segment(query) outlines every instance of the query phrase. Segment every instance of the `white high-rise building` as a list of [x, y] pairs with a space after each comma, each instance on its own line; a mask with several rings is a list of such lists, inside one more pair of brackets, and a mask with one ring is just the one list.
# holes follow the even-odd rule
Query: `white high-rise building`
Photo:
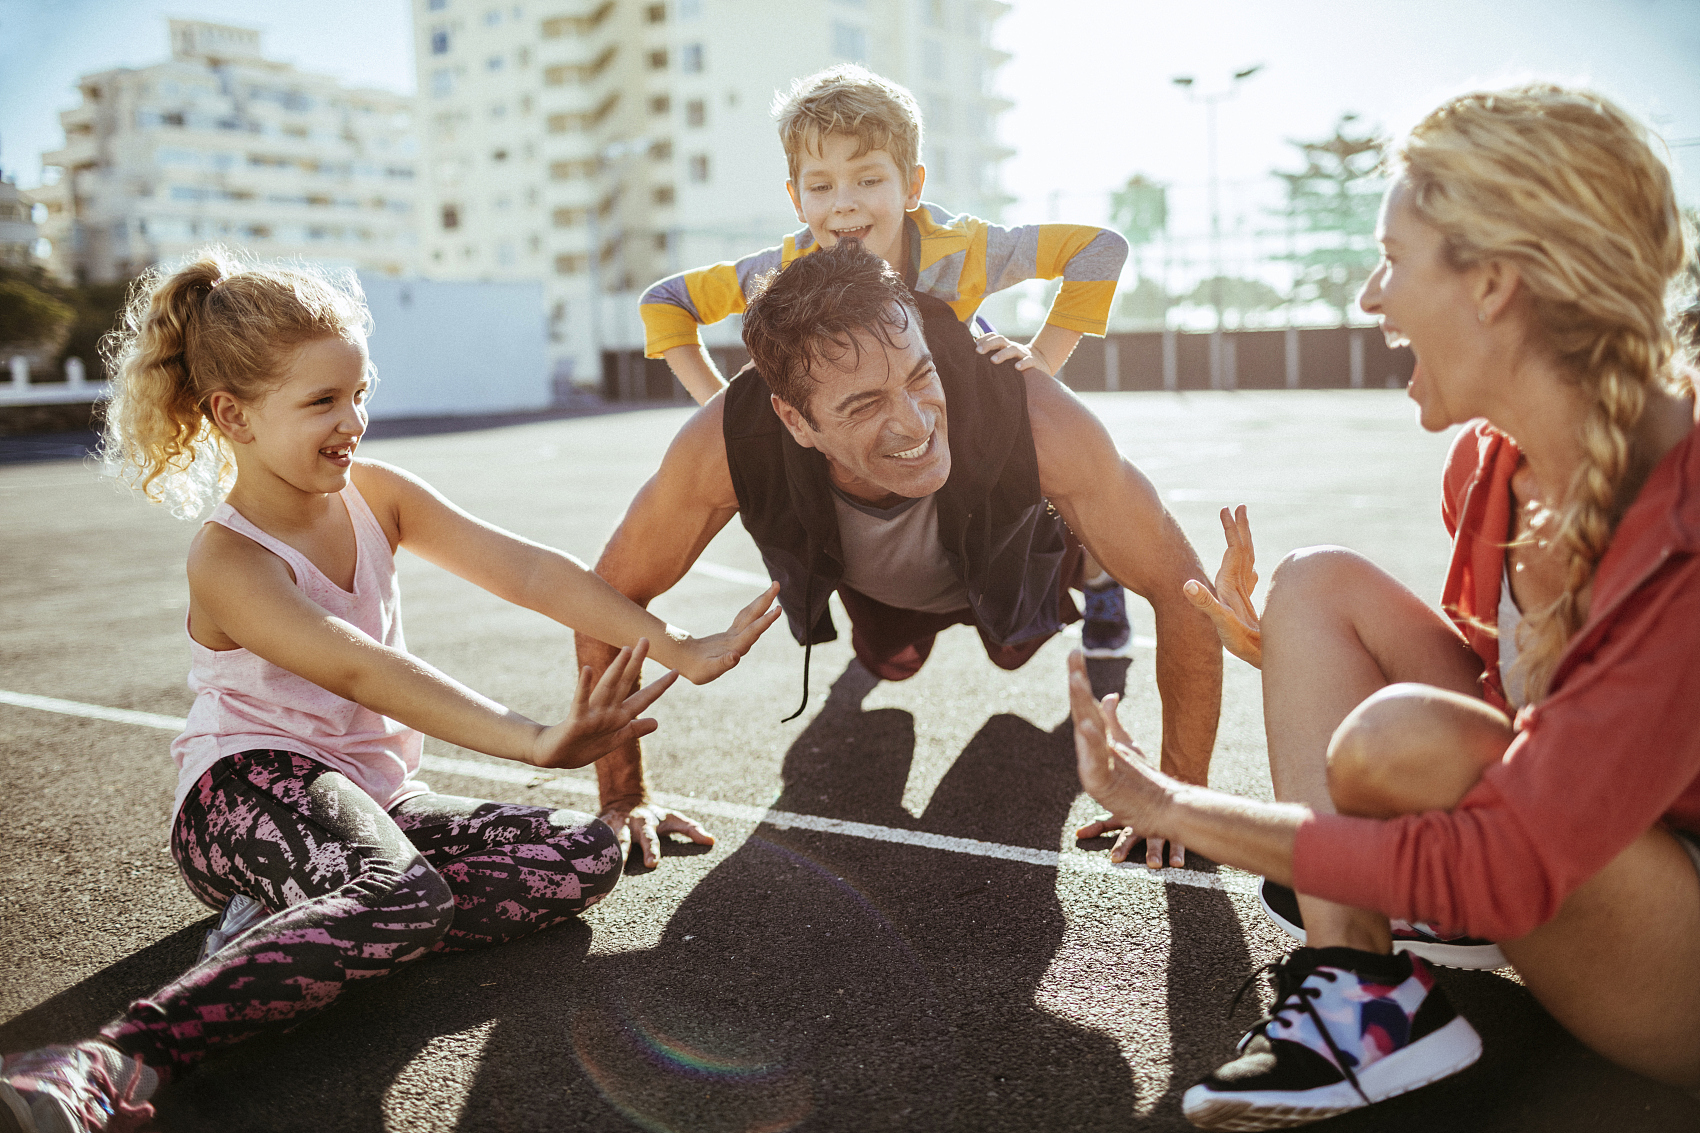
[[[642, 346], [636, 299], [643, 287], [668, 273], [769, 247], [800, 226], [785, 194], [786, 164], [769, 110], [776, 91], [788, 90], [793, 80], [838, 62], [857, 61], [911, 88], [923, 108], [928, 201], [994, 219], [1008, 200], [998, 182], [999, 163], [1012, 153], [996, 139], [996, 118], [1009, 105], [993, 92], [993, 74], [1007, 56], [990, 46], [989, 28], [1010, 6], [997, 0], [665, 0], [413, 0], [426, 178], [422, 199], [421, 272], [444, 278], [544, 280], [556, 372], [584, 384], [599, 380], [603, 352]], [[709, 344], [738, 342], [735, 319], [704, 335]]]
[[115, 69], [83, 76], [78, 82], [83, 104], [61, 114], [67, 144], [42, 158], [58, 181], [33, 191], [49, 212], [42, 233], [52, 244], [48, 266], [67, 281], [103, 282], [121, 279], [215, 241], [268, 258], [290, 256], [391, 275], [414, 271], [417, 254], [416, 199], [419, 191], [412, 98], [390, 92], [347, 88], [334, 79], [263, 58], [257, 30], [171, 19], [171, 60], [147, 67]]

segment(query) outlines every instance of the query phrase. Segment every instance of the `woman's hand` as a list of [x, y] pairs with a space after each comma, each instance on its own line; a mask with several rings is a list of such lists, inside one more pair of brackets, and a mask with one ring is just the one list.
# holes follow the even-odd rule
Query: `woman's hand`
[[780, 615], [782, 609], [774, 603], [780, 589], [778, 582], [773, 584], [739, 612], [727, 631], [701, 638], [692, 638], [682, 643], [684, 656], [679, 670], [692, 684], [703, 685], [715, 679], [733, 667]]
[[1017, 371], [1036, 370], [1049, 376], [1053, 376], [1050, 368], [1043, 357], [1029, 345], [1016, 342], [999, 333], [991, 332], [976, 338], [976, 351], [982, 355], [992, 353], [990, 360], [995, 364], [1015, 360]]
[[1223, 645], [1229, 652], [1257, 668], [1261, 667], [1260, 619], [1252, 602], [1252, 593], [1259, 579], [1254, 569], [1254, 551], [1246, 507], [1242, 505], [1232, 512], [1224, 507], [1220, 513], [1227, 545], [1215, 582], [1216, 594], [1195, 580], [1186, 582], [1183, 588], [1189, 601], [1210, 618]]
[[655, 730], [658, 725], [653, 719], [637, 719], [680, 676], [677, 671], [668, 671], [664, 676], [626, 697], [623, 692], [638, 685], [649, 646], [647, 639], [640, 639], [635, 647], [623, 648], [593, 688], [591, 667], [581, 666], [571, 710], [565, 720], [538, 733], [530, 761], [538, 767], [582, 767], [615, 749]]
[[[1069, 657], [1069, 688], [1079, 775], [1083, 788], [1111, 813], [1077, 830], [1078, 839], [1098, 837], [1113, 829], [1122, 831], [1111, 853], [1112, 861], [1124, 861], [1133, 844], [1142, 838], [1147, 842], [1147, 866], [1154, 869], [1163, 867], [1161, 819], [1175, 782], [1151, 766], [1120, 724], [1115, 712], [1120, 698], [1112, 693], [1099, 702], [1092, 695], [1083, 653], [1076, 649]], [[1185, 846], [1171, 840], [1170, 865], [1183, 866], [1185, 859]]]

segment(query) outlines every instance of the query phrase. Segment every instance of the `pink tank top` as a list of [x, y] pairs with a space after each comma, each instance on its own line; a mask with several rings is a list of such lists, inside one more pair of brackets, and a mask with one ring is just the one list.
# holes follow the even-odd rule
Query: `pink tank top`
[[[221, 759], [253, 749], [282, 749], [312, 758], [345, 775], [385, 809], [430, 789], [414, 779], [423, 749], [421, 733], [330, 692], [241, 648], [217, 652], [190, 637], [191, 665], [188, 683], [195, 696], [185, 731], [173, 741], [171, 751], [179, 773], [173, 816], [198, 779]], [[300, 552], [260, 530], [227, 503], [221, 503], [210, 519], [252, 540], [287, 562], [306, 598], [385, 645], [405, 651], [393, 554], [386, 535], [353, 484], [340, 493], [356, 537], [357, 561], [352, 594], [331, 581]]]

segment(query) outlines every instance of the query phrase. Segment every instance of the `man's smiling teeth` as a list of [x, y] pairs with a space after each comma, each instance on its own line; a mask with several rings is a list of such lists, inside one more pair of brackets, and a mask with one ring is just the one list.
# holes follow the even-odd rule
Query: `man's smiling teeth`
[[917, 446], [909, 450], [890, 454], [892, 458], [901, 460], [908, 459], [914, 459], [924, 454], [928, 450], [931, 438], [930, 436]]

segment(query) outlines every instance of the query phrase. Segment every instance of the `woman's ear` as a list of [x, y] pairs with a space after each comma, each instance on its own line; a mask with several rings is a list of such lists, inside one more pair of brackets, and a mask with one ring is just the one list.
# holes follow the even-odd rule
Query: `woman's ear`
[[215, 427], [234, 444], [241, 445], [251, 443], [253, 439], [248, 407], [227, 390], [218, 390], [209, 395], [206, 412]]
[[1507, 259], [1493, 258], [1477, 266], [1471, 289], [1479, 323], [1489, 325], [1505, 314], [1521, 290], [1521, 276], [1518, 268]]

